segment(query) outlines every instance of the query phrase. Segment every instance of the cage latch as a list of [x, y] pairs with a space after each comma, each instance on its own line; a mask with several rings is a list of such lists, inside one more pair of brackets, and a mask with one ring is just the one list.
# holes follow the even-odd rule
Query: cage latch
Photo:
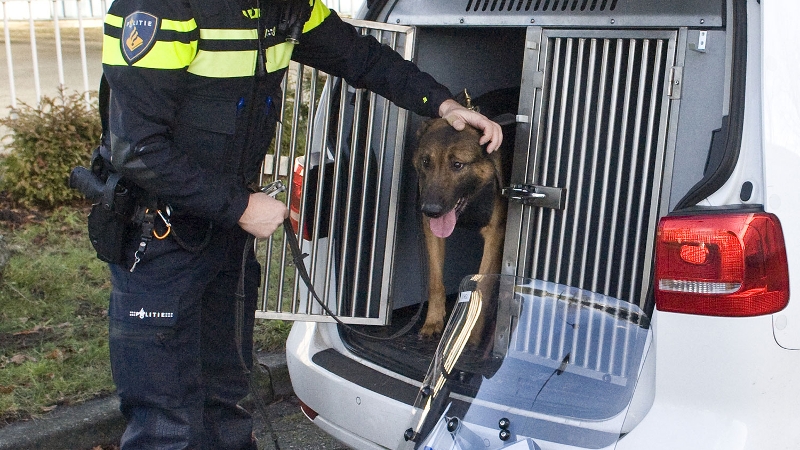
[[502, 190], [502, 194], [511, 200], [523, 203], [524, 205], [561, 210], [565, 208], [567, 190], [564, 188], [543, 186], [527, 184], [512, 184]]

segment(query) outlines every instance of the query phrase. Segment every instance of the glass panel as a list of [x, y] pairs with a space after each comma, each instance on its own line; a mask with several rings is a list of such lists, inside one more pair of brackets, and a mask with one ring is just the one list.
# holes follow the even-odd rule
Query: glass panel
[[463, 279], [459, 296], [417, 399], [415, 425], [407, 432], [420, 448], [435, 450], [452, 449], [544, 449], [570, 445], [582, 448], [615, 448], [652, 338], [648, 317], [635, 305], [607, 296], [544, 281], [506, 275], [476, 275]]

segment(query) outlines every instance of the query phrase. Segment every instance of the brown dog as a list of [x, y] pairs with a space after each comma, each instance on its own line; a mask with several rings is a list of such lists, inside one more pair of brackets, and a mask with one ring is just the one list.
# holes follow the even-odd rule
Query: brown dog
[[[482, 258], [479, 269], [480, 274], [496, 274], [500, 272], [506, 222], [507, 202], [500, 194], [507, 176], [501, 156], [503, 148], [489, 154], [479, 143], [480, 132], [468, 126], [461, 132], [455, 130], [443, 119], [430, 119], [422, 124], [417, 133], [418, 146], [413, 159], [413, 164], [418, 176], [420, 208], [423, 214], [423, 226], [428, 257], [428, 306], [426, 319], [420, 332], [422, 338], [440, 334], [444, 326], [446, 292], [443, 280], [443, 269], [445, 253], [445, 240], [453, 231], [457, 223], [468, 221], [471, 226], [479, 228], [484, 241]], [[474, 330], [483, 329], [482, 314]]]

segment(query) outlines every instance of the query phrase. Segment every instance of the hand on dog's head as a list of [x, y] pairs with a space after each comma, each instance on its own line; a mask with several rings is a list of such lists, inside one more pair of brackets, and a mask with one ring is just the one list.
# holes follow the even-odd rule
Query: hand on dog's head
[[427, 138], [431, 139], [435, 139], [441, 142], [450, 141], [457, 139], [471, 139], [487, 153], [487, 144], [480, 145], [481, 131], [472, 126], [467, 123], [463, 130], [457, 130], [451, 126], [447, 120], [442, 118], [431, 118], [422, 122], [416, 132], [416, 138], [418, 143], [417, 148], [421, 146], [423, 139]]
[[431, 164], [442, 167], [453, 164], [458, 168], [458, 164], [468, 164], [490, 156], [485, 145], [480, 144], [481, 133], [476, 129], [468, 125], [461, 131], [454, 129], [445, 119], [439, 118], [427, 119], [422, 123], [416, 133], [417, 145], [413, 160], [415, 169], [420, 173], [430, 169]]

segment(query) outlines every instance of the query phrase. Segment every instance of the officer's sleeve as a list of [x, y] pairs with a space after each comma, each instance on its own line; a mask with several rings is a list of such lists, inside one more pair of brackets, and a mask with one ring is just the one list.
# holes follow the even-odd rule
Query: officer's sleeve
[[[124, 177], [132, 181], [160, 200], [170, 204], [175, 211], [206, 218], [226, 227], [234, 226], [246, 208], [249, 194], [241, 182], [212, 175], [173, 144], [171, 133], [189, 75], [186, 69], [196, 54], [198, 33], [193, 19], [184, 11], [167, 10], [167, 2], [159, 2], [149, 11], [120, 11], [112, 8], [106, 18], [103, 51], [103, 69], [111, 88], [110, 119], [112, 162]], [[126, 26], [133, 20], [138, 24], [135, 32]], [[162, 14], [169, 14], [170, 19], [163, 18]]]
[[419, 70], [417, 66], [400, 55], [389, 47], [380, 43], [373, 36], [363, 36], [351, 25], [342, 21], [334, 11], [325, 14], [326, 8], [317, 0], [312, 17], [298, 44], [294, 50], [292, 59], [300, 63], [317, 68], [327, 73], [344, 78], [349, 83], [358, 88], [366, 88], [388, 99], [397, 105], [428, 117], [437, 117], [440, 104], [447, 99], [452, 98], [451, 92], [428, 74]]

